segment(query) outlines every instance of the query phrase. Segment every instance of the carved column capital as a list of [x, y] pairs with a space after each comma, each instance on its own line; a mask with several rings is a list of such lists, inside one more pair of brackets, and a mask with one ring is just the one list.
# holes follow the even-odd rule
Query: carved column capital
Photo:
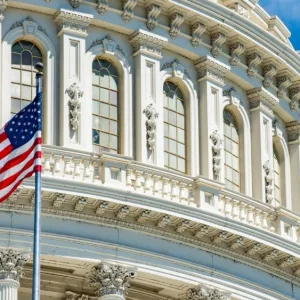
[[108, 295], [116, 295], [125, 296], [127, 293], [130, 286], [129, 281], [135, 277], [137, 269], [132, 267], [127, 267], [120, 265], [110, 263], [105, 261], [94, 267], [91, 272], [87, 275], [90, 285], [94, 288], [98, 297], [102, 297]]
[[229, 68], [216, 60], [212, 58], [206, 57], [205, 57], [201, 59], [197, 61], [196, 60], [195, 67], [196, 68], [198, 75], [198, 79], [199, 81], [205, 78], [215, 81], [219, 83], [224, 84], [224, 81], [226, 74], [229, 70]]
[[168, 40], [167, 39], [155, 34], [147, 32], [143, 30], [138, 30], [132, 34], [130, 38], [130, 42], [133, 46], [134, 55], [136, 55], [140, 53], [146, 53], [146, 54], [154, 56], [158, 58], [161, 58], [161, 51]]
[[29, 253], [27, 252], [23, 252], [13, 249], [1, 249], [0, 252], [0, 279], [2, 280], [7, 279], [11, 279], [17, 281], [22, 277], [23, 273], [23, 268], [25, 264], [26, 264], [30, 257]]
[[299, 108], [300, 92], [300, 83], [299, 81], [296, 83], [292, 84], [292, 85], [289, 90], [289, 97], [291, 100], [290, 104], [290, 108], [293, 112], [296, 108]]
[[90, 23], [92, 22], [93, 16], [89, 14], [79, 13], [76, 12], [63, 9], [59, 9], [54, 16], [54, 21], [57, 25], [58, 29], [58, 35], [59, 35], [64, 32], [69, 32], [79, 34], [85, 36], [87, 35], [87, 30]]

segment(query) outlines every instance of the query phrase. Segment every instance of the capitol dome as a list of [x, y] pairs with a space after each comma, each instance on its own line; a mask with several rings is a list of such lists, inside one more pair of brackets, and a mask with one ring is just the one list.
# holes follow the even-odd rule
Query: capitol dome
[[[300, 300], [300, 56], [290, 43], [290, 32], [278, 17], [269, 16], [257, 0], [0, 0], [0, 119], [2, 126], [35, 97], [36, 62], [44, 63], [43, 94], [43, 138], [41, 272], [41, 300]], [[0, 204], [0, 300], [31, 300], [34, 196], [34, 177], [25, 180], [9, 198]]]

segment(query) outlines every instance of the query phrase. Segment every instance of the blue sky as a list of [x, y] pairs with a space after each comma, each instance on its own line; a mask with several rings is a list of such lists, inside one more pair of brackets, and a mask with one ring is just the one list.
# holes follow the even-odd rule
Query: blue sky
[[300, 11], [300, 0], [260, 0], [259, 3], [271, 16], [276, 15], [280, 18], [290, 31], [292, 35], [290, 40], [295, 48], [296, 50], [300, 50], [300, 15], [299, 17]]

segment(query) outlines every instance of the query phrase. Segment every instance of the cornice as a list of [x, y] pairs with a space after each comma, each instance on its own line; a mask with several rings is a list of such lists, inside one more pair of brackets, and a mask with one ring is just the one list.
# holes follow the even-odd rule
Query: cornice
[[73, 33], [80, 35], [86, 36], [88, 27], [92, 21], [93, 19], [93, 15], [80, 13], [63, 9], [59, 9], [54, 16], [54, 21], [57, 25], [58, 29], [58, 35], [60, 35], [64, 32], [68, 32]]

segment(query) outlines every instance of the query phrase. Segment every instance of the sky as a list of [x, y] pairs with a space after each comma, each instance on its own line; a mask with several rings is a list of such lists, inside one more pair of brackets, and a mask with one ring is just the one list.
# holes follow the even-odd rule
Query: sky
[[290, 40], [294, 46], [295, 50], [300, 50], [300, 15], [299, 17], [300, 11], [300, 0], [260, 0], [259, 3], [267, 12], [270, 16], [276, 15], [280, 18], [287, 27], [291, 33], [291, 37]]

